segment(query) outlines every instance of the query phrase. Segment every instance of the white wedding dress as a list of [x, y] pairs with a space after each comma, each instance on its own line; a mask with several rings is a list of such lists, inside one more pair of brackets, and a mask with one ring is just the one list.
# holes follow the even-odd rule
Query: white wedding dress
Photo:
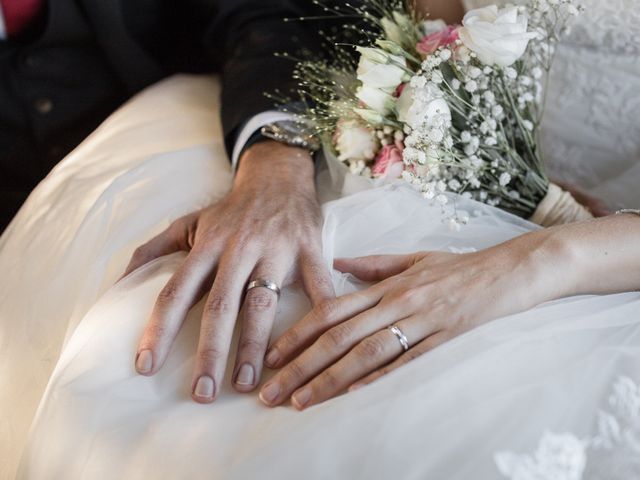
[[[254, 394], [240, 395], [226, 385], [213, 406], [191, 402], [188, 389], [197, 339], [199, 306], [192, 311], [162, 371], [153, 378], [138, 376], [132, 368], [136, 345], [159, 290], [179, 264], [182, 254], [159, 259], [114, 285], [134, 248], [165, 228], [174, 219], [225, 195], [233, 178], [223, 148], [218, 114], [219, 83], [216, 78], [177, 76], [150, 88], [117, 112], [61, 164], [36, 189], [0, 241], [0, 473], [2, 479], [350, 479], [470, 479], [559, 480], [640, 478], [640, 293], [572, 298], [547, 304], [524, 313], [497, 320], [457, 338], [369, 386], [299, 413], [289, 406], [265, 409]], [[588, 9], [559, 53], [551, 86], [551, 100], [545, 125], [547, 158], [554, 172], [589, 189], [616, 206], [640, 207], [640, 119], [640, 7], [639, 0], [588, 0]], [[458, 206], [472, 213], [471, 223], [455, 233], [440, 221], [440, 212], [403, 184], [364, 190], [324, 204], [323, 248], [328, 265], [334, 257], [435, 249], [462, 252], [486, 247], [534, 229], [533, 225], [489, 207], [458, 199]], [[292, 286], [281, 297], [275, 336], [300, 318], [309, 308], [301, 290]], [[363, 288], [349, 276], [332, 273], [338, 294]], [[333, 195], [325, 172], [318, 179], [324, 198]]]

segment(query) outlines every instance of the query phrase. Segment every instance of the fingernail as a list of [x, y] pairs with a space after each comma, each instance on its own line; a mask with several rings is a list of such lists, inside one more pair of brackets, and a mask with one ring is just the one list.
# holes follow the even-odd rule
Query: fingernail
[[153, 367], [153, 356], [151, 350], [144, 350], [139, 352], [135, 363], [136, 369], [138, 373], [143, 374], [147, 374], [151, 372]]
[[307, 388], [303, 388], [303, 389], [295, 393], [292, 398], [292, 402], [296, 408], [301, 409], [305, 407], [309, 402], [311, 398], [311, 389]]
[[245, 386], [249, 386], [254, 384], [254, 371], [253, 367], [249, 364], [245, 363], [240, 368], [236, 377], [236, 384]]
[[264, 386], [261, 391], [259, 396], [263, 403], [270, 404], [274, 403], [277, 399], [280, 393], [280, 385], [276, 382], [272, 382], [274, 383], [269, 383]]
[[272, 349], [268, 351], [265, 360], [266, 364], [270, 366], [276, 365], [279, 361], [280, 359], [280, 355], [277, 349], [276, 348], [272, 348]]
[[197, 397], [206, 399], [210, 399], [214, 396], [215, 386], [214, 380], [208, 376], [201, 376], [198, 380], [193, 393]]

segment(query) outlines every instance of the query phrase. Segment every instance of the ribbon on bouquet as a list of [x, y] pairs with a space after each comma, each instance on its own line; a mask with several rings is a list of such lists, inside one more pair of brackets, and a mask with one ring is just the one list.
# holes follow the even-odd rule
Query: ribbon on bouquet
[[555, 184], [551, 183], [546, 195], [540, 203], [530, 220], [540, 226], [547, 227], [591, 219], [593, 216], [584, 206], [577, 202], [571, 194]]

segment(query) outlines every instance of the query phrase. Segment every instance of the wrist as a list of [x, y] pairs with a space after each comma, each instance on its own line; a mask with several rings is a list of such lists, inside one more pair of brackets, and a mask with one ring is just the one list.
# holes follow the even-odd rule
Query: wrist
[[580, 267], [579, 254], [574, 243], [570, 242], [562, 229], [550, 228], [529, 233], [515, 239], [514, 242], [525, 266], [525, 271], [529, 273], [526, 281], [527, 289], [535, 298], [534, 305], [578, 294], [579, 290]]
[[258, 181], [262, 183], [296, 185], [303, 188], [313, 188], [315, 168], [310, 152], [304, 149], [290, 146], [271, 140], [266, 140], [255, 144], [245, 150], [242, 154], [234, 183], [234, 187]]

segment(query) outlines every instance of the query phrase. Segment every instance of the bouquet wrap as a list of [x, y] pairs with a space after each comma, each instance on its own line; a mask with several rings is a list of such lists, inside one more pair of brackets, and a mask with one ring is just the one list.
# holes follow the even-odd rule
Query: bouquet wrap
[[547, 227], [591, 219], [593, 216], [586, 208], [576, 201], [571, 194], [552, 182], [549, 186], [548, 192], [540, 203], [532, 216], [529, 220], [543, 227]]

